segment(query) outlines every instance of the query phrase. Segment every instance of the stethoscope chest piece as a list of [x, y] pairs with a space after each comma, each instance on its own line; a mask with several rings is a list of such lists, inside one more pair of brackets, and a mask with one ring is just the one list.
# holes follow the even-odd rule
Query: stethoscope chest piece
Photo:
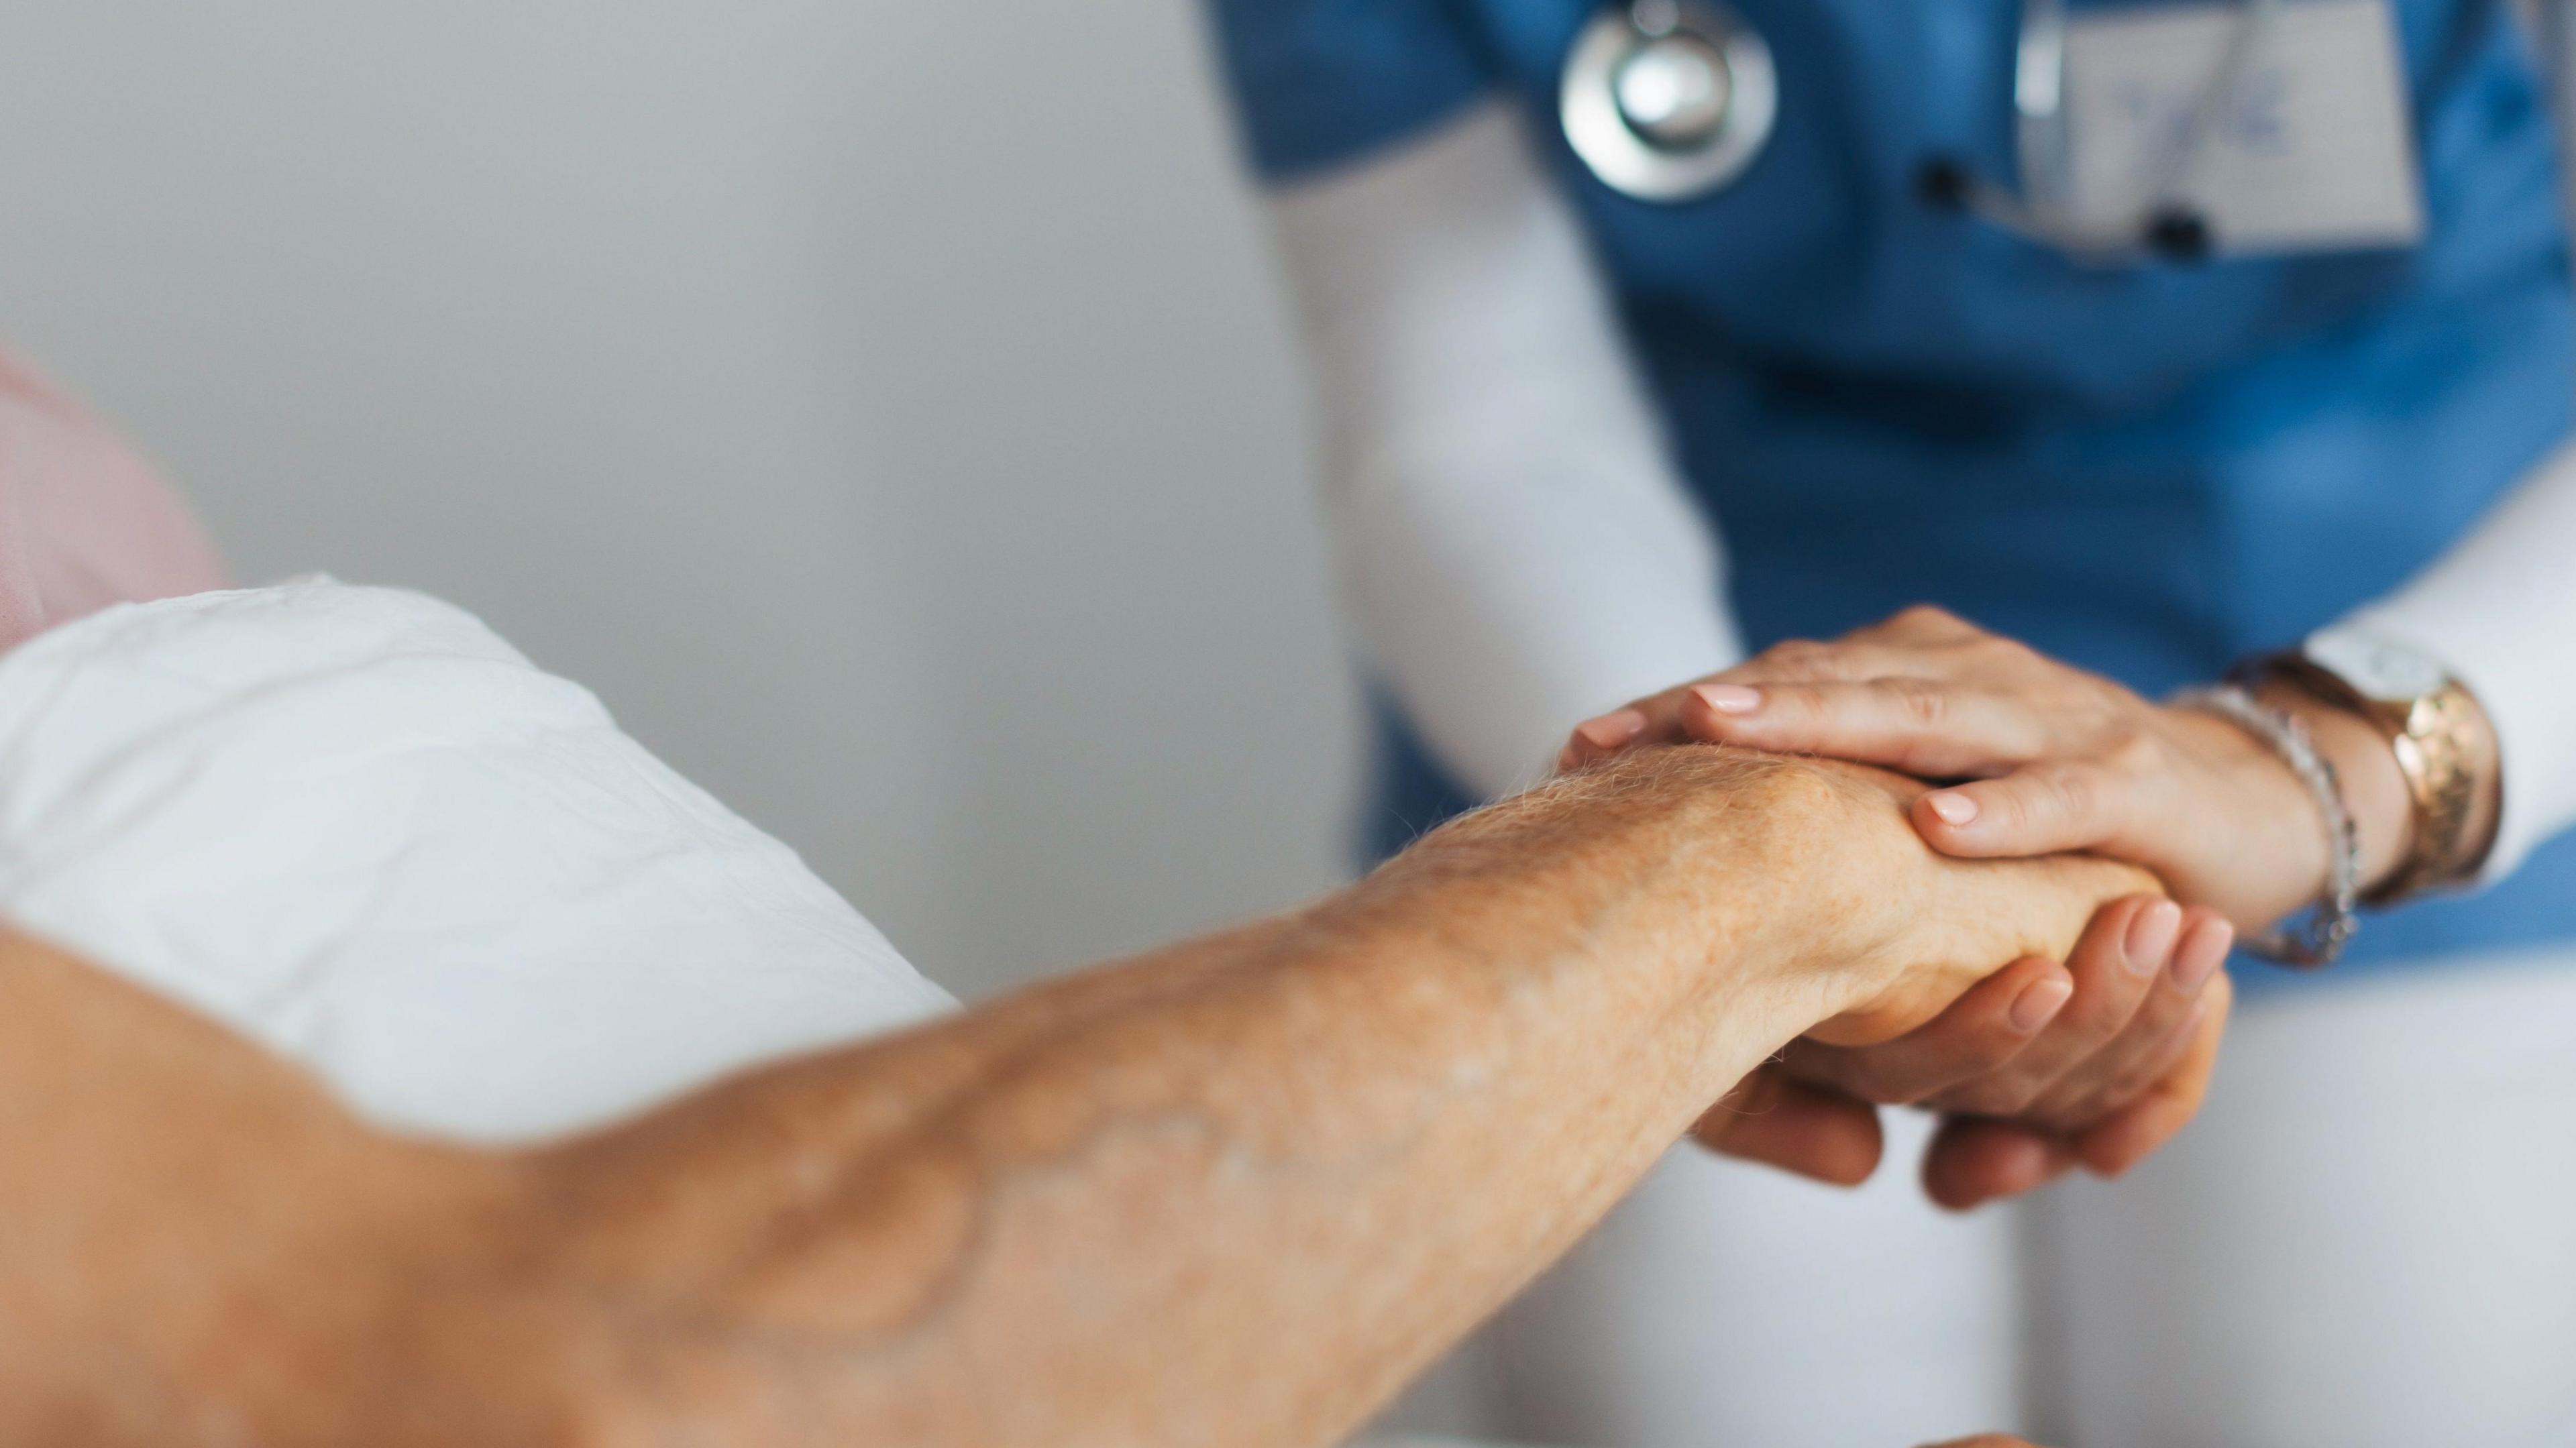
[[1561, 121], [1574, 152], [1604, 184], [1634, 199], [1670, 203], [1702, 198], [1730, 184], [1755, 159], [1770, 135], [1777, 113], [1777, 83], [1770, 49], [1756, 30], [1720, 0], [1637, 0], [1633, 4], [1605, 9], [1585, 26], [1567, 60], [1561, 87]]

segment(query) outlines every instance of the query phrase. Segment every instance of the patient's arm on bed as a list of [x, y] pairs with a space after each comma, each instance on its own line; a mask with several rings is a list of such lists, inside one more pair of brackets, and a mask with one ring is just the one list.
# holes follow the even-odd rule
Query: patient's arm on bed
[[1839, 767], [1689, 748], [1640, 757], [1556, 784], [1448, 827], [1358, 886], [1286, 916], [1091, 972], [887, 1041], [754, 1073], [621, 1128], [540, 1153], [476, 1154], [396, 1141], [363, 1130], [297, 1073], [204, 1022], [21, 938], [0, 943], [0, 1417], [0, 1441], [136, 1443], [720, 1442], [1322, 1444], [1335, 1440], [1569, 1244], [1721, 1093], [1778, 1045], [1831, 1017], [1854, 1040], [1900, 1031], [2016, 955], [2063, 952], [2097, 904], [2143, 878], [2093, 861], [1962, 863], [1931, 856], [1902, 818], [1900, 785]]

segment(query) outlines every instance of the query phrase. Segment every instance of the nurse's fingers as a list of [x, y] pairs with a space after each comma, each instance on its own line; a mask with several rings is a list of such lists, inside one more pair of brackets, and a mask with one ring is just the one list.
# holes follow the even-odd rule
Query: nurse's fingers
[[1650, 695], [1575, 726], [1556, 761], [1557, 772], [1567, 772], [1638, 746], [1685, 743], [1691, 738], [1681, 723], [1681, 712], [1696, 690], [1726, 676], [1720, 675]]
[[1909, 806], [1912, 820], [1927, 843], [1949, 855], [1972, 858], [2033, 856], [2160, 839], [2156, 805], [2161, 793], [2142, 786], [2139, 776], [2083, 760], [2052, 759], [2025, 765], [1999, 777], [1968, 782], [1926, 793]]
[[1884, 1150], [1883, 1130], [1874, 1107], [1840, 1093], [1800, 1082], [1768, 1066], [1756, 1070], [1694, 1124], [1689, 1133], [1705, 1147], [1723, 1154], [1764, 1163], [1831, 1184], [1855, 1187], [1872, 1176]]
[[2080, 1162], [2073, 1148], [2057, 1136], [2015, 1123], [1975, 1117], [1953, 1117], [1942, 1122], [1923, 1158], [1921, 1177], [1926, 1196], [1942, 1207], [1962, 1212], [1991, 1201], [2012, 1198], [2036, 1189], [2072, 1171]]
[[1683, 712], [1703, 688], [1725, 697], [1748, 686], [1911, 680], [1930, 681], [1951, 679], [1972, 665], [1974, 656], [1962, 650], [1990, 637], [1936, 608], [1908, 610], [1884, 623], [1835, 641], [1796, 639], [1780, 642], [1738, 665], [1639, 699], [1583, 722], [1572, 731], [1556, 763], [1560, 771], [1573, 769], [1641, 745], [1678, 743], [1696, 737], [1683, 726]]
[[1558, 773], [1569, 772], [1648, 740], [1652, 731], [1651, 717], [1645, 705], [1648, 700], [1583, 721], [1577, 725], [1560, 751], [1554, 767]]
[[2055, 742], [2044, 718], [2021, 701], [1983, 689], [1919, 677], [1884, 677], [1855, 682], [1748, 684], [1712, 681], [1692, 687], [1678, 706], [1681, 726], [1691, 738], [1779, 752], [1813, 753], [1880, 765], [1924, 777], [1947, 778], [1999, 773], [2049, 753]]
[[2012, 964], [1979, 982], [1932, 1021], [1897, 1039], [1869, 1047], [1838, 1047], [1801, 1039], [1783, 1050], [1782, 1069], [1801, 1080], [1821, 1084], [1861, 1100], [1885, 1104], [1912, 1104], [1958, 1084], [2005, 1069], [2059, 1014], [2075, 992], [2075, 984], [2063, 965], [2035, 956]]
[[2146, 1001], [2117, 1039], [2068, 1071], [2021, 1115], [2027, 1122], [2072, 1133], [2087, 1129], [2138, 1099], [2173, 1069], [2192, 1043], [2196, 1019], [2235, 939], [2232, 925], [2213, 911], [2195, 906], [2185, 911], [2184, 925], [2168, 966]]
[[1886, 640], [1909, 644], [1935, 644], [1970, 643], [1994, 637], [1988, 631], [1937, 605], [1917, 604], [1905, 608], [1877, 623], [1852, 631], [1847, 638]]
[[1685, 743], [1688, 738], [1680, 723], [1680, 709], [1695, 685], [1685, 685], [1640, 699], [1618, 709], [1583, 722], [1572, 731], [1556, 762], [1557, 772], [1567, 772], [1640, 746]]
[[1960, 1210], [2029, 1192], [2079, 1167], [2104, 1176], [2117, 1176], [2162, 1147], [2192, 1119], [2203, 1100], [2232, 1004], [2232, 985], [2222, 972], [2210, 978], [2175, 1036], [2176, 1046], [2152, 1065], [2157, 1077], [2125, 1106], [2070, 1136], [2028, 1119], [2007, 1120], [1975, 1115], [1949, 1116], [1937, 1131], [1921, 1166], [1926, 1195], [1945, 1208]]
[[2104, 1092], [2098, 1102], [2082, 1104], [2062, 1112], [2042, 1103], [2015, 1119], [2016, 1123], [2051, 1134], [2070, 1143], [2095, 1126], [2104, 1125], [2141, 1100], [2179, 1067], [2206, 1027], [2207, 1002], [2197, 997], [2185, 1006], [2181, 1020], [2167, 1023], [2160, 1037], [2135, 1061], [2118, 1089]]
[[1562, 774], [1637, 746], [1686, 743], [1695, 737], [1683, 724], [1683, 711], [1705, 688], [1724, 692], [1734, 687], [1724, 682], [1731, 674], [1719, 674], [1642, 698], [1577, 725], [1560, 752], [1555, 768]]
[[2189, 1047], [2175, 1065], [2135, 1103], [2074, 1137], [2073, 1149], [2087, 1170], [2104, 1177], [2117, 1177], [2164, 1145], [2195, 1116], [2206, 1097], [2232, 1007], [2232, 985], [2223, 974], [2212, 981], [2202, 1003]]
[[2097, 912], [2066, 961], [2075, 992], [2049, 1029], [2003, 1069], [1959, 1084], [1930, 1097], [1926, 1104], [1953, 1113], [2021, 1119], [2056, 1086], [2102, 1052], [2115, 1047], [2165, 975], [2183, 923], [2182, 907], [2159, 897], [2137, 896], [2115, 901]]
[[1872, 637], [1866, 632], [1831, 641], [1792, 639], [1777, 643], [1742, 663], [1710, 676], [1709, 680], [1743, 682], [1855, 682], [1885, 677], [1953, 678], [1970, 669], [1976, 656], [1957, 643], [1898, 637]]

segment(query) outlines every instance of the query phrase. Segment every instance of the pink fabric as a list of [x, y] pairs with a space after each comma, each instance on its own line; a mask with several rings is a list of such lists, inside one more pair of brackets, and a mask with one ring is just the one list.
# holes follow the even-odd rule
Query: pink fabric
[[226, 586], [220, 559], [193, 515], [155, 471], [108, 428], [5, 351], [0, 351], [0, 650], [113, 604], [193, 593]]

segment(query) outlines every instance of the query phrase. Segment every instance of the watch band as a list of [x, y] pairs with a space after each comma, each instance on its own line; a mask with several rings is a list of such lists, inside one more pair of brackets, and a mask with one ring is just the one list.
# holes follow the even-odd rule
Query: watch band
[[2493, 766], [2477, 746], [2481, 707], [2464, 685], [2446, 675], [2433, 691], [2406, 699], [2386, 700], [2369, 697], [2344, 678], [2295, 651], [2258, 657], [2230, 674], [2247, 685], [2276, 680], [2368, 721], [2388, 744], [2410, 796], [2413, 825], [2408, 853], [2381, 882], [2361, 897], [2366, 905], [2388, 905], [2465, 880], [2477, 873], [2491, 843], [2491, 831], [2474, 838], [2471, 830], [2482, 770]]

